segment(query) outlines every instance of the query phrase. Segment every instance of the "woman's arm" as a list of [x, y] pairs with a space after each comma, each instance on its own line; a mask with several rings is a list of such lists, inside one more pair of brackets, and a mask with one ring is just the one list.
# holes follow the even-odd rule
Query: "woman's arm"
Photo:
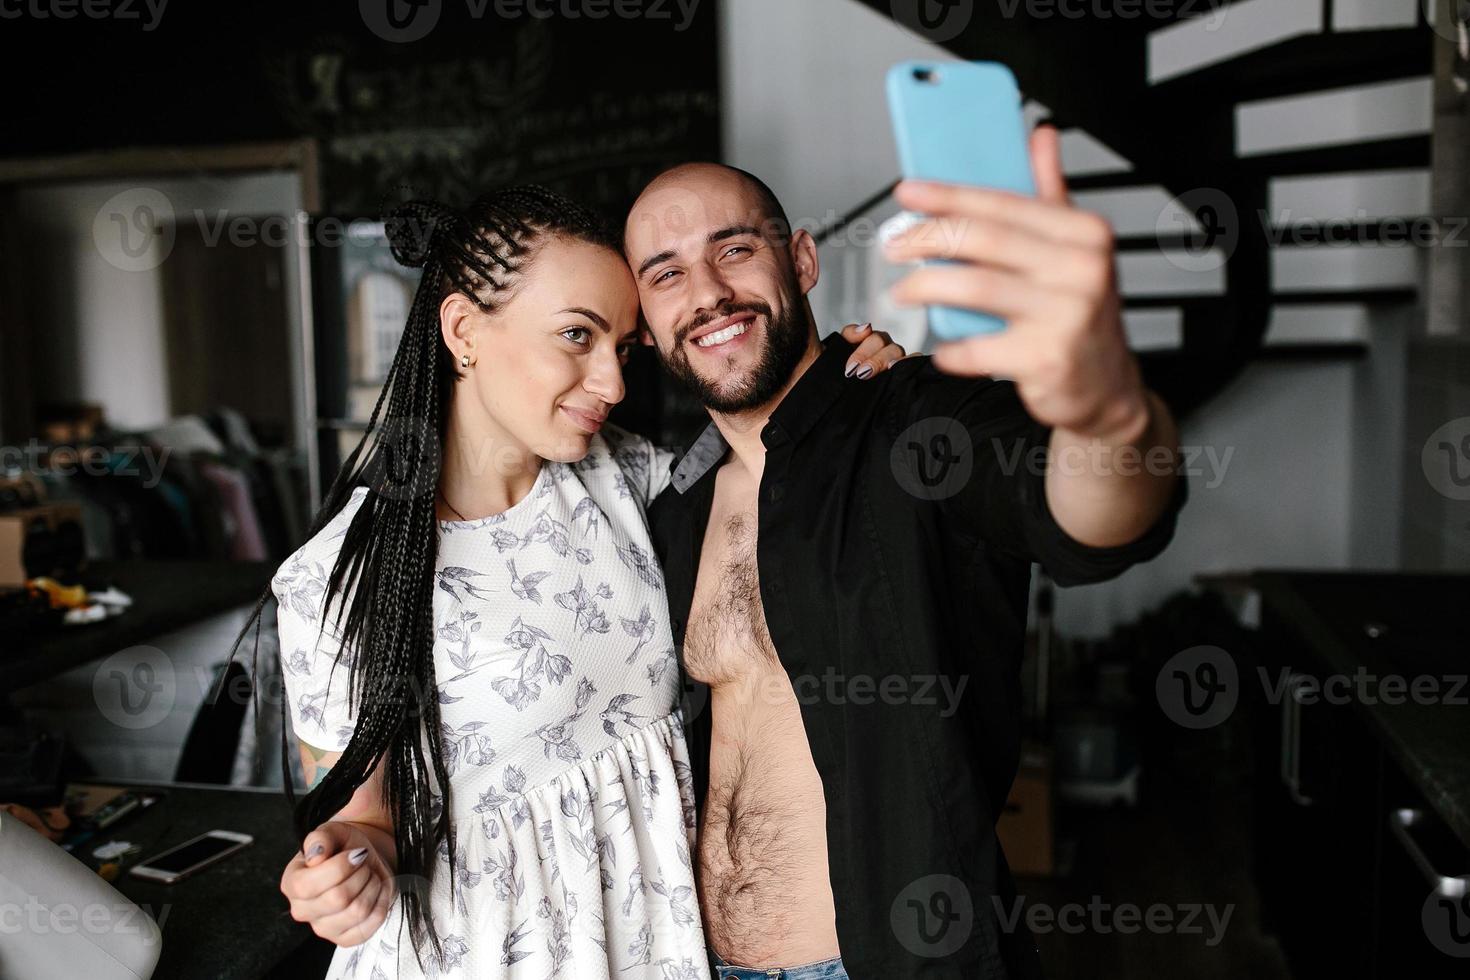
[[[385, 753], [378, 761], [368, 778], [357, 790], [345, 806], [334, 815], [333, 821], [352, 823], [363, 829], [386, 866], [396, 873], [397, 865], [396, 843], [394, 839], [392, 814], [387, 811], [382, 799]], [[304, 777], [308, 791], [314, 788], [341, 756], [341, 752], [327, 751], [300, 741], [299, 746]]]

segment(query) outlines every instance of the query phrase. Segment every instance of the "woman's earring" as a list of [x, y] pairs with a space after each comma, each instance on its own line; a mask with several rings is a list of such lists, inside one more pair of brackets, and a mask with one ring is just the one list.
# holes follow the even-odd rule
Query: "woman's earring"
[[461, 356], [460, 362], [462, 367], [467, 368], [469, 367], [471, 362], [469, 354], [466, 353]]

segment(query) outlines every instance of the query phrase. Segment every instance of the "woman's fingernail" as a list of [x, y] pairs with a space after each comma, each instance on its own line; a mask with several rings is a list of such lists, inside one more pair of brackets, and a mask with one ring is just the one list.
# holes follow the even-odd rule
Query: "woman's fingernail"
[[864, 331], [871, 331], [873, 324], [869, 322], [863, 325], [859, 328]]
[[317, 842], [306, 855], [306, 859], [309, 860], [314, 857], [323, 852], [324, 846], [321, 842]]
[[858, 365], [856, 362], [848, 365], [848, 366], [845, 372], [845, 376], [851, 378]]
[[365, 859], [367, 854], [368, 848], [365, 846], [354, 850], [348, 854], [348, 860], [352, 865], [357, 866], [361, 864]]
[[862, 369], [857, 372], [855, 376], [860, 379], [865, 379], [869, 377], [873, 374], [873, 367], [870, 365], [864, 365]]

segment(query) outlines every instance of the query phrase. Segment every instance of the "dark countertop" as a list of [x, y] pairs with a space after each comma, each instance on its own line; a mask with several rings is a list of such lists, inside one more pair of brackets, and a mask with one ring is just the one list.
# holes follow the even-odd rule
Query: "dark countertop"
[[1269, 571], [1248, 576], [1266, 606], [1289, 625], [1330, 672], [1354, 678], [1360, 670], [1373, 677], [1437, 677], [1441, 703], [1418, 703], [1406, 696], [1403, 704], [1371, 703], [1354, 696], [1354, 705], [1382, 740], [1389, 755], [1466, 846], [1470, 848], [1470, 704], [1470, 685], [1463, 680], [1470, 671], [1470, 643], [1463, 625], [1470, 594], [1470, 575], [1445, 574]]
[[84, 574], [85, 582], [107, 581], [134, 599], [133, 605], [120, 615], [96, 623], [64, 627], [30, 638], [0, 655], [0, 690], [16, 690], [47, 679], [72, 668], [232, 608], [254, 602], [268, 584], [277, 564], [264, 562], [186, 561], [118, 561], [93, 563]]
[[[315, 936], [308, 925], [290, 919], [287, 901], [278, 888], [281, 874], [296, 849], [287, 802], [281, 791], [180, 783], [153, 783], [106, 779], [97, 784], [164, 790], [166, 797], [150, 808], [136, 812], [77, 847], [74, 856], [95, 868], [100, 862], [91, 856], [94, 848], [114, 839], [141, 844], [142, 851], [125, 857], [123, 871], [112, 885], [154, 917], [162, 929], [163, 949], [152, 980], [195, 980], [205, 977], [227, 980], [263, 977]], [[216, 828], [252, 834], [254, 843], [173, 886], [152, 882], [126, 874], [129, 868], [175, 845]]]

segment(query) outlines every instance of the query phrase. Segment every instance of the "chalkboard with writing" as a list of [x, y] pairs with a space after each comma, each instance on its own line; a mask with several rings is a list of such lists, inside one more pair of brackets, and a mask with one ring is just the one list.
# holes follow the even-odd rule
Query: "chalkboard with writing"
[[[52, 155], [123, 147], [221, 145], [310, 137], [319, 141], [323, 209], [330, 213], [368, 215], [409, 193], [460, 202], [506, 182], [535, 181], [613, 211], [625, 204], [648, 177], [674, 161], [717, 158], [719, 151], [715, 0], [361, 0], [357, 4], [136, 5], [137, 17], [23, 17], [6, 21], [7, 42], [26, 48], [27, 57], [0, 60], [0, 73], [17, 97], [8, 112], [6, 157]], [[70, 65], [37, 85], [37, 65]]]

